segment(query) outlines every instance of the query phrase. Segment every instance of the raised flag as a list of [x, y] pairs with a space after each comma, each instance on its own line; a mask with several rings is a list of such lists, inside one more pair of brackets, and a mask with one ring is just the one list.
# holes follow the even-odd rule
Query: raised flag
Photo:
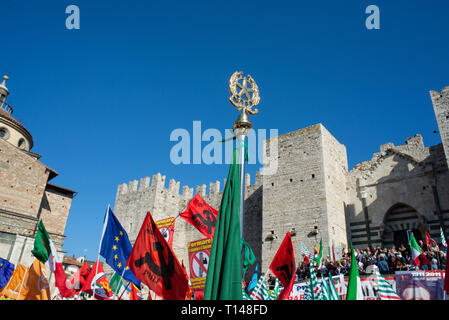
[[318, 281], [318, 279], [315, 272], [315, 265], [314, 267], [312, 263], [309, 265], [310, 271], [310, 282], [311, 300], [322, 300], [322, 296], [321, 287]]
[[331, 300], [340, 300], [340, 298], [337, 291], [334, 283], [333, 278], [331, 275], [329, 275], [328, 280], [330, 290], [331, 294]]
[[182, 213], [180, 215], [182, 218], [195, 227], [206, 237], [213, 238], [216, 225], [217, 221], [218, 211], [206, 203], [198, 192], [192, 199], [187, 206], [186, 210]]
[[240, 169], [241, 165], [237, 163], [236, 148], [233, 151], [233, 160], [230, 166], [227, 181], [225, 186], [219, 211], [213, 239], [209, 264], [204, 293], [204, 300], [242, 300], [242, 291], [241, 287], [242, 281], [242, 256], [240, 232], [240, 200], [241, 196], [240, 177]]
[[45, 266], [39, 260], [35, 258], [31, 266], [29, 267], [27, 280], [25, 281], [25, 285], [27, 289], [27, 293], [24, 300], [51, 300], [50, 293], [49, 284], [47, 270]]
[[305, 257], [309, 258], [313, 258], [313, 255], [302, 242], [301, 245], [300, 251]]
[[347, 289], [346, 300], [364, 300], [363, 295], [359, 273], [357, 263], [355, 256], [354, 250], [351, 243], [350, 249], [351, 247], [351, 265], [350, 269], [348, 285]]
[[11, 277], [8, 282], [0, 291], [0, 295], [3, 299], [14, 300], [24, 300], [28, 292], [27, 288], [24, 285], [28, 277], [28, 271], [30, 270], [20, 263], [15, 269]]
[[84, 285], [81, 290], [82, 291], [94, 296], [95, 299], [102, 300], [109, 300], [113, 295], [111, 288], [103, 269], [102, 265], [98, 259], [94, 265], [93, 265]]
[[433, 243], [434, 241], [431, 237], [429, 233], [427, 231], [425, 232], [426, 238], [426, 244], [428, 249], [430, 249], [432, 245], [432, 241]]
[[71, 278], [66, 281], [66, 285], [68, 289], [71, 289], [75, 291], [79, 291], [83, 286], [90, 272], [90, 268], [86, 261]]
[[295, 277], [296, 265], [294, 255], [294, 251], [290, 232], [288, 231], [275, 256], [269, 268], [276, 277], [278, 278], [284, 289], [278, 296], [278, 300], [288, 299], [294, 283]]
[[102, 236], [100, 251], [100, 255], [104, 257], [109, 266], [126, 280], [133, 283], [139, 287], [140, 287], [140, 282], [126, 264], [132, 249], [132, 246], [126, 232], [113, 212], [109, 206], [104, 223], [105, 225], [104, 232]]
[[248, 293], [252, 291], [251, 290], [255, 288], [256, 285], [258, 280], [258, 265], [257, 263], [251, 280], [247, 287], [247, 291]]
[[422, 249], [421, 249], [416, 241], [414, 236], [412, 232], [410, 232], [409, 235], [409, 244], [410, 246], [412, 259], [413, 263], [415, 266], [419, 266], [420, 264], [419, 256], [422, 252]]
[[140, 291], [133, 283], [129, 284], [131, 285], [131, 289], [130, 300], [141, 300], [141, 298], [139, 298], [140, 292]]
[[447, 244], [444, 234], [442, 227], [440, 225], [440, 232], [441, 242], [443, 246], [447, 247]]
[[330, 293], [329, 283], [326, 281], [325, 276], [322, 275], [319, 284], [320, 284], [320, 288], [322, 293], [321, 300], [332, 300], [331, 291]]
[[322, 260], [323, 252], [322, 237], [320, 240], [320, 245], [319, 249], [318, 256], [317, 255], [315, 259], [315, 263], [319, 268], [321, 265]]
[[184, 300], [188, 289], [188, 276], [170, 247], [156, 225], [150, 213], [148, 211], [142, 225], [127, 262], [128, 267], [132, 270], [137, 279], [147, 286], [159, 296], [168, 300]]
[[279, 279], [276, 276], [275, 278], [275, 283], [274, 288], [271, 292], [270, 295], [270, 299], [268, 300], [277, 300], [278, 297], [280, 293]]
[[175, 217], [172, 217], [164, 219], [155, 222], [161, 233], [171, 248], [172, 248], [173, 244], [174, 235], [175, 221]]
[[9, 261], [5, 259], [0, 258], [0, 289], [4, 287], [8, 282], [12, 275], [14, 271], [14, 264], [13, 264]]
[[383, 278], [379, 271], [378, 267], [374, 264], [374, 273], [377, 281], [380, 298], [382, 300], [401, 300], [399, 295], [395, 292], [391, 285]]
[[64, 297], [69, 297], [74, 294], [73, 290], [67, 288], [66, 283], [67, 279], [61, 262], [58, 257], [57, 251], [47, 231], [46, 230], [42, 220], [39, 220], [37, 232], [35, 237], [34, 246], [31, 252], [39, 261], [43, 263], [50, 272], [54, 272], [55, 278], [55, 284], [58, 289], [61, 296]]
[[268, 291], [264, 277], [264, 274], [262, 273], [257, 283], [255, 288], [251, 291], [250, 298], [253, 300], [269, 300], [270, 295]]

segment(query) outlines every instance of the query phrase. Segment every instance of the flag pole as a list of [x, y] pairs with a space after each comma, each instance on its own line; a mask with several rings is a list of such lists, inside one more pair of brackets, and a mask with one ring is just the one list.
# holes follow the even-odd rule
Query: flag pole
[[[108, 213], [110, 208], [110, 204], [108, 204], [104, 220], [102, 232], [100, 240], [99, 247], [97, 255], [96, 264], [96, 268], [95, 272], [94, 279], [98, 272], [98, 266], [100, 257], [100, 253], [103, 239], [105, 231], [107, 225], [108, 217]], [[95, 294], [96, 284], [93, 289], [93, 299], [95, 299]]]

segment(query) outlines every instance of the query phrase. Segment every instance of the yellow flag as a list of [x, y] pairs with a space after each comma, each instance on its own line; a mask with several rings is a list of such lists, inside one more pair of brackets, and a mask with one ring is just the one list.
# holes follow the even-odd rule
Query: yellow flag
[[33, 264], [30, 266], [26, 283], [27, 292], [25, 300], [51, 300], [50, 296], [49, 283], [47, 274], [47, 270], [43, 263], [38, 260], [39, 259], [34, 259]]
[[9, 283], [5, 287], [0, 290], [0, 295], [1, 299], [16, 300], [23, 300], [28, 293], [28, 291], [25, 285], [28, 277], [28, 268], [21, 264], [19, 264], [14, 271], [11, 277]]

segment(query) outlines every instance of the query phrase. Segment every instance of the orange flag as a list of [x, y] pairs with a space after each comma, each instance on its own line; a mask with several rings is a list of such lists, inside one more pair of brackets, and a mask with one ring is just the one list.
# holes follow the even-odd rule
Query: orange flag
[[51, 300], [50, 294], [49, 283], [47, 275], [47, 270], [45, 266], [38, 259], [34, 259], [33, 263], [28, 270], [28, 274], [25, 286], [28, 291], [26, 295], [25, 300]]
[[24, 284], [27, 280], [28, 274], [28, 268], [21, 264], [19, 264], [14, 271], [8, 283], [5, 287], [0, 290], [0, 296], [2, 299], [19, 300], [24, 300], [24, 299], [28, 293], [28, 291]]

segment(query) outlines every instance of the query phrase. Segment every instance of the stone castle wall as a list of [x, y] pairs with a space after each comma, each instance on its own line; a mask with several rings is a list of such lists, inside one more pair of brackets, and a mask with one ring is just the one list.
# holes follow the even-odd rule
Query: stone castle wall
[[[148, 210], [155, 221], [171, 217], [176, 217], [186, 209], [187, 205], [196, 193], [199, 193], [204, 200], [215, 209], [219, 210], [223, 191], [221, 190], [220, 181], [210, 182], [209, 187], [209, 193], [206, 193], [206, 185], [197, 186], [195, 190], [185, 185], [180, 193], [180, 183], [171, 178], [167, 189], [165, 176], [159, 173], [152, 176], [151, 182], [149, 177], [140, 179], [140, 183], [136, 180], [132, 181], [127, 184], [122, 184], [118, 187], [114, 209], [115, 214], [127, 232], [131, 242], [134, 243]], [[261, 221], [261, 176], [257, 172], [255, 184], [250, 184], [250, 175], [246, 174], [245, 189], [245, 240], [251, 245], [256, 256], [261, 254], [260, 245], [256, 239], [260, 239], [260, 230], [256, 221]], [[188, 223], [183, 218], [179, 217], [175, 219], [175, 232], [173, 242], [173, 249], [179, 261], [183, 263], [189, 273], [187, 243], [193, 241], [205, 238], [197, 229]]]

